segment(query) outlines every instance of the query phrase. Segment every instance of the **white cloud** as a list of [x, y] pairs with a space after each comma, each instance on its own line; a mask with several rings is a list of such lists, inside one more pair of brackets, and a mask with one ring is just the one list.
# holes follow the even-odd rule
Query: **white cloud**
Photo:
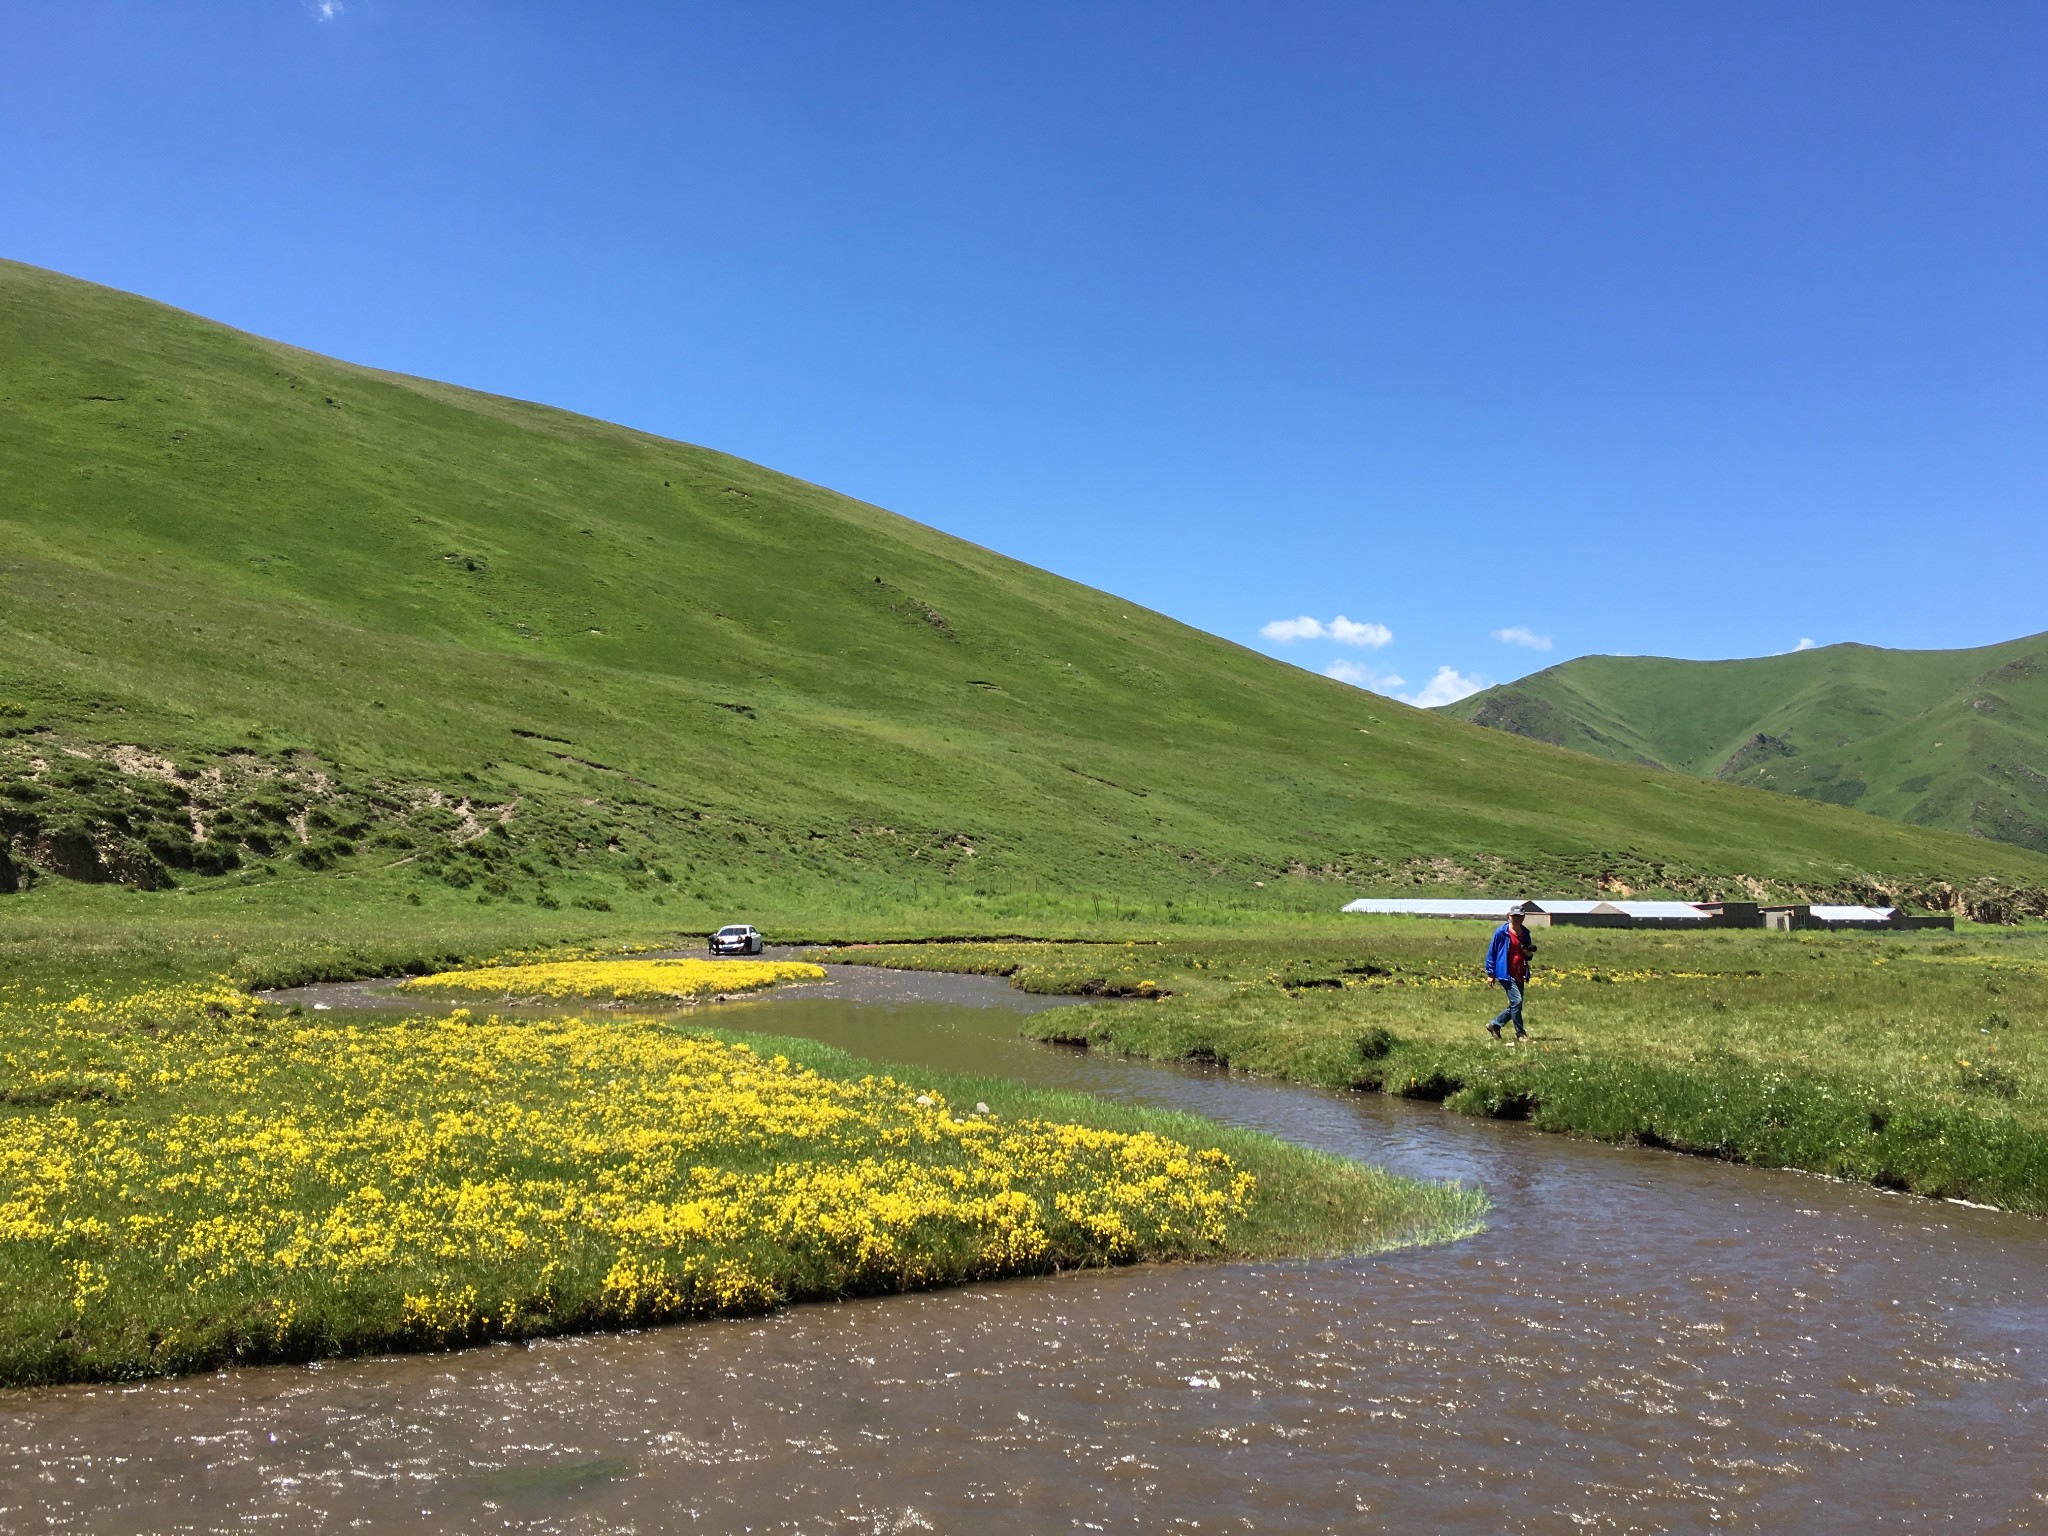
[[1368, 667], [1347, 659], [1337, 659], [1324, 668], [1324, 675], [1358, 687], [1389, 694], [1405, 685], [1405, 679], [1395, 673], [1378, 673]]
[[1339, 614], [1332, 620], [1328, 630], [1329, 637], [1343, 644], [1374, 649], [1382, 648], [1392, 641], [1393, 633], [1387, 626], [1374, 622], [1355, 622]]
[[1455, 702], [1479, 691], [1486, 686], [1479, 678], [1465, 675], [1444, 664], [1414, 697], [1403, 696], [1404, 701], [1425, 708], [1433, 708]]
[[1519, 646], [1543, 652], [1551, 651], [1553, 644], [1551, 637], [1536, 634], [1525, 626], [1511, 626], [1492, 631], [1492, 638], [1502, 643]]
[[1320, 620], [1304, 615], [1296, 618], [1276, 620], [1264, 625], [1259, 632], [1266, 639], [1281, 643], [1291, 643], [1297, 640], [1327, 639], [1350, 646], [1378, 649], [1390, 643], [1394, 638], [1391, 629], [1380, 623], [1353, 621], [1340, 614], [1326, 625]]
[[1298, 618], [1278, 620], [1268, 623], [1261, 628], [1260, 634], [1270, 640], [1282, 643], [1290, 643], [1296, 640], [1324, 638], [1326, 632], [1321, 622], [1307, 615]]
[[1449, 665], [1440, 666], [1422, 689], [1412, 694], [1401, 691], [1408, 686], [1404, 678], [1395, 672], [1382, 672], [1353, 660], [1340, 658], [1332, 661], [1323, 670], [1323, 675], [1348, 684], [1388, 696], [1419, 707], [1432, 708], [1455, 702], [1488, 686], [1481, 677], [1464, 675]]
[[307, 0], [307, 8], [317, 21], [325, 22], [333, 20], [343, 13], [345, 6], [342, 0]]
[[1816, 648], [1816, 643], [1811, 637], [1802, 637], [1794, 648], [1794, 651], [1804, 651]]

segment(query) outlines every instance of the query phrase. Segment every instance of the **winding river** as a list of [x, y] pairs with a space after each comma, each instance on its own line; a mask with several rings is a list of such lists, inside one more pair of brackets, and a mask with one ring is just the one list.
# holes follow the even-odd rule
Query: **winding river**
[[793, 1309], [761, 1319], [114, 1387], [0, 1393], [0, 1531], [906, 1532], [1219, 1531], [1657, 1532], [1662, 1531], [2048, 1530], [2048, 1222], [1654, 1152], [1599, 1147], [1370, 1095], [1342, 1095], [1091, 1056], [1019, 1041], [1014, 1009], [1034, 1002], [979, 978], [844, 978], [826, 989], [719, 1009], [719, 1024], [820, 1038], [881, 1060], [998, 1075], [1205, 1114], [1416, 1175], [1477, 1181], [1495, 1201], [1490, 1230], [1456, 1246], [1349, 1261], [1141, 1268]]

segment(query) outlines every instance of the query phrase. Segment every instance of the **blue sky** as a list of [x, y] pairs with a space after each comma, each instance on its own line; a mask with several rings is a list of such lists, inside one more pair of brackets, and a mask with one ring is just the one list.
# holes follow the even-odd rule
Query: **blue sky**
[[2048, 628], [2048, 5], [2022, 4], [1161, 4], [574, 6], [386, 0], [213, 0], [204, 6], [0, 2], [0, 254], [129, 289], [343, 358], [549, 402], [733, 452], [854, 494], [1303, 665], [1429, 702], [1589, 651], [1732, 657], [1850, 639], [1916, 648], [1982, 644]]

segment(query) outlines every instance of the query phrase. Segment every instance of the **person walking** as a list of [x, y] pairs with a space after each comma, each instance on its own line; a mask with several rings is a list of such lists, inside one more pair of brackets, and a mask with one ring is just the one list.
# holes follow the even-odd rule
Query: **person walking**
[[1487, 1025], [1489, 1032], [1495, 1040], [1501, 1039], [1503, 1026], [1512, 1021], [1516, 1042], [1528, 1038], [1523, 1019], [1523, 998], [1536, 945], [1525, 924], [1523, 913], [1515, 909], [1494, 934], [1487, 953], [1485, 967], [1490, 984], [1501, 986], [1506, 992], [1506, 1006]]

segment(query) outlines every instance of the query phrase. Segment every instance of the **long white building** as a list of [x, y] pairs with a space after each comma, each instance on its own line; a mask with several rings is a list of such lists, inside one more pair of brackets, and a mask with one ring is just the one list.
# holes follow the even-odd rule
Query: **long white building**
[[1501, 921], [1518, 909], [1533, 926], [1686, 927], [1698, 926], [1788, 929], [1853, 929], [1954, 928], [1952, 915], [1909, 916], [1897, 908], [1855, 905], [1802, 904], [1766, 906], [1753, 902], [1696, 902], [1661, 900], [1587, 900], [1466, 897], [1462, 898], [1362, 898], [1347, 904], [1340, 910], [1351, 913]]

